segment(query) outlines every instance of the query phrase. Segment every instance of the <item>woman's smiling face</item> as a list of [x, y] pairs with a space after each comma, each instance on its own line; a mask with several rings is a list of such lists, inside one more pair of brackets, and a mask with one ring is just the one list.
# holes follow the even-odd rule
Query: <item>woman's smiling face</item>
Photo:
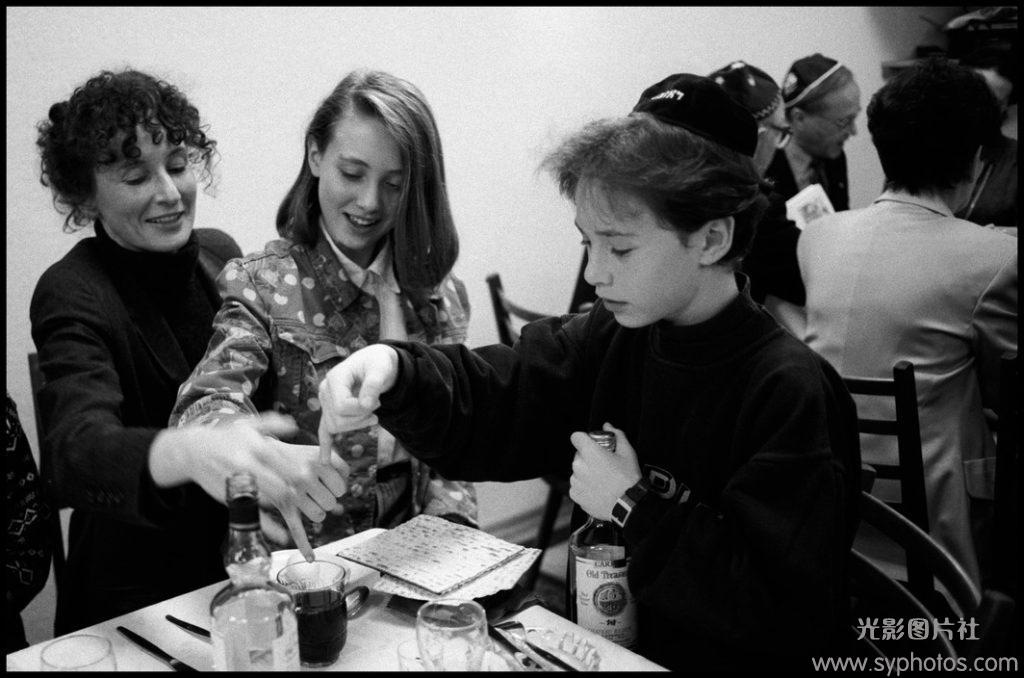
[[326, 148], [320, 149], [312, 142], [309, 147], [307, 157], [312, 174], [318, 178], [318, 198], [324, 224], [331, 239], [348, 258], [365, 269], [379, 250], [378, 244], [396, 225], [404, 179], [403, 165], [399, 146], [380, 120], [351, 110], [338, 120]]
[[159, 143], [153, 143], [151, 134], [140, 126], [136, 128], [137, 146], [141, 154], [136, 158], [126, 158], [120, 153], [124, 135], [119, 135], [112, 144], [117, 156], [113, 163], [99, 166], [95, 171], [95, 192], [86, 209], [100, 220], [109, 236], [122, 247], [134, 251], [175, 252], [186, 243], [193, 228], [197, 190], [196, 178], [188, 158], [188, 148], [183, 144], [169, 144], [165, 130], [161, 130]]

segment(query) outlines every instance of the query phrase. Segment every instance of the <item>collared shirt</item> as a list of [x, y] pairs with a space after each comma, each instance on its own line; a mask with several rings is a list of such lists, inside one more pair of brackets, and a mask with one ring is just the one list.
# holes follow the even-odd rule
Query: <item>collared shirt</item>
[[815, 159], [802, 149], [799, 144], [794, 141], [785, 146], [783, 150], [789, 162], [798, 192], [808, 186], [822, 181], [814, 164]]
[[952, 211], [948, 205], [942, 200], [933, 196], [920, 194], [916, 195], [903, 191], [887, 189], [873, 202], [876, 203], [887, 201], [898, 202], [918, 206], [933, 212], [941, 216], [948, 217], [954, 216]]
[[391, 239], [387, 238], [385, 244], [370, 265], [364, 269], [350, 259], [338, 248], [329, 235], [321, 217], [320, 228], [325, 239], [337, 257], [344, 273], [354, 285], [377, 298], [380, 310], [380, 339], [403, 340], [408, 339], [399, 295], [401, 291], [394, 273]]

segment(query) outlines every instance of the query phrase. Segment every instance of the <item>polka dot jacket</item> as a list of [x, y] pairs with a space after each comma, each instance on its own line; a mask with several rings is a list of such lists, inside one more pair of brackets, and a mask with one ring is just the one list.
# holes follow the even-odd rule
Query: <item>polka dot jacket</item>
[[[217, 279], [224, 303], [214, 319], [214, 332], [205, 355], [179, 390], [169, 425], [224, 423], [269, 409], [294, 416], [301, 431], [296, 443], [316, 445], [320, 415], [318, 386], [328, 370], [354, 351], [379, 340], [380, 314], [375, 296], [351, 284], [327, 242], [322, 239], [313, 247], [282, 240], [270, 241], [263, 251], [230, 261]], [[477, 502], [472, 483], [447, 480], [409, 454], [388, 432], [376, 426], [339, 435], [334, 445], [351, 469], [348, 492], [321, 524], [306, 523], [314, 547], [372, 527], [392, 527], [419, 513], [450, 516], [477, 526]], [[409, 340], [435, 344], [465, 342], [470, 307], [463, 283], [451, 275], [418, 303], [403, 294], [400, 299]]]

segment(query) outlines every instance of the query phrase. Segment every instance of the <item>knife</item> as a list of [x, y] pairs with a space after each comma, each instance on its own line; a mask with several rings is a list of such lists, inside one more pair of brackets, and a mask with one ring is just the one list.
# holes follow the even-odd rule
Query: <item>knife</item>
[[521, 641], [512, 634], [502, 629], [497, 628], [492, 625], [488, 624], [488, 632], [490, 636], [511, 652], [514, 657], [518, 654], [523, 655], [542, 669], [550, 670], [554, 668], [569, 671], [577, 671], [579, 670], [527, 640]]
[[201, 637], [209, 641], [211, 637], [210, 631], [204, 628], [173, 616], [174, 615], [166, 614], [165, 619], [179, 627], [191, 633]]
[[566, 662], [556, 655], [540, 645], [527, 638], [524, 640], [525, 644], [547, 660], [566, 671], [575, 672], [579, 671], [579, 669]]
[[140, 647], [167, 664], [176, 671], [196, 671], [196, 669], [173, 657], [150, 641], [136, 633], [122, 626], [117, 626], [116, 630], [128, 639]]

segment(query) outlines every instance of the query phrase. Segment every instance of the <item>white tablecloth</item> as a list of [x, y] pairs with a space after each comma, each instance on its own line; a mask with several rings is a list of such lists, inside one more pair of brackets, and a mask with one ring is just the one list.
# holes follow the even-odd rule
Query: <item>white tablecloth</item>
[[[204, 627], [210, 628], [209, 605], [216, 592], [226, 585], [226, 580], [78, 631], [103, 636], [111, 640], [119, 671], [172, 671], [169, 667], [129, 641], [115, 630], [118, 625], [125, 626], [157, 644], [162, 649], [200, 671], [212, 671], [211, 644], [169, 623], [163, 616], [169, 614]], [[340, 657], [334, 665], [320, 669], [302, 669], [306, 671], [398, 671], [396, 648], [400, 642], [415, 638], [414, 619], [387, 607], [389, 596], [372, 590], [363, 610], [349, 620], [347, 641]], [[602, 671], [626, 671], [665, 670], [657, 664], [585, 630], [540, 606], [532, 606], [514, 616], [528, 627], [540, 627], [572, 632], [589, 640], [600, 651]], [[41, 650], [49, 641], [44, 641], [7, 656], [7, 671], [39, 671]], [[379, 576], [378, 572], [352, 562], [350, 585], [365, 584], [371, 586]], [[373, 529], [321, 547], [316, 551], [334, 554], [341, 544], [357, 543], [380, 533], [382, 529]], [[294, 551], [274, 553], [274, 571], [280, 568]]]

